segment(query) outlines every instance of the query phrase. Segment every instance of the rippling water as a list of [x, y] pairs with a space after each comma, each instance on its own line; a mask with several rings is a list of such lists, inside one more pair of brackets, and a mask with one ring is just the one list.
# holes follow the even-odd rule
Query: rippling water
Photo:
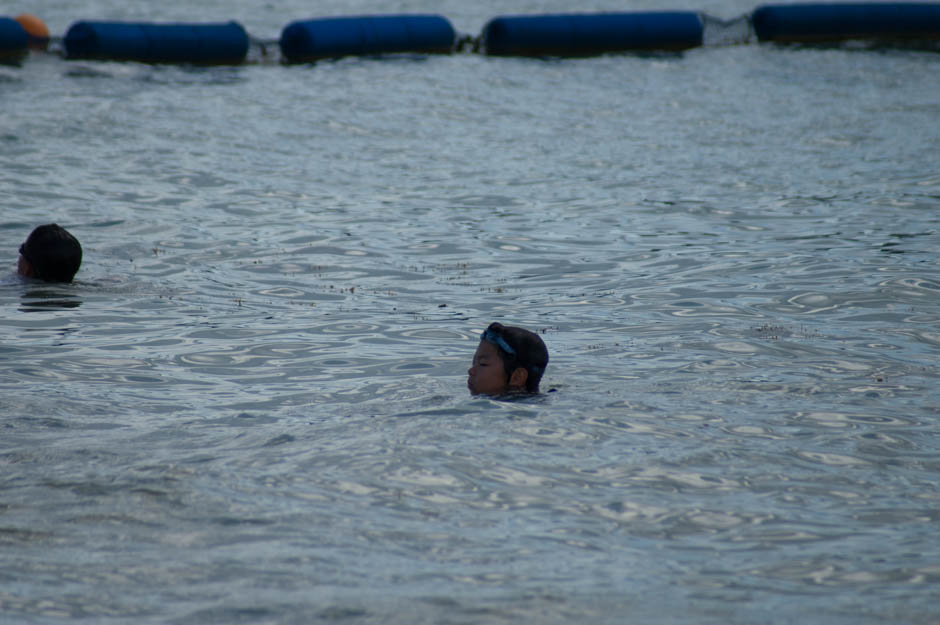
[[[9, 258], [0, 291], [0, 615], [9, 622], [343, 623], [936, 623], [940, 575], [937, 357], [940, 352], [940, 268], [937, 255], [940, 196], [940, 55], [899, 50], [799, 49], [749, 45], [696, 49], [679, 56], [622, 56], [556, 61], [455, 56], [360, 59], [287, 67], [271, 63], [207, 69], [66, 61], [34, 55], [20, 67], [0, 67], [0, 246]], [[541, 397], [509, 402], [469, 397], [464, 378], [480, 330], [494, 319], [539, 330], [552, 353]], [[90, 1], [79, 7], [33, 7], [59, 35], [77, 18], [238, 19], [256, 36], [274, 38], [287, 21], [312, 16], [307, 7], [166, 4], [144, 10]], [[71, 286], [24, 282], [13, 274], [16, 248], [35, 224], [65, 224], [83, 243], [86, 263]], [[561, 2], [325, 5], [321, 14], [437, 11], [473, 35], [495, 14], [566, 10]], [[727, 19], [753, 7], [731, 1], [695, 8]]]

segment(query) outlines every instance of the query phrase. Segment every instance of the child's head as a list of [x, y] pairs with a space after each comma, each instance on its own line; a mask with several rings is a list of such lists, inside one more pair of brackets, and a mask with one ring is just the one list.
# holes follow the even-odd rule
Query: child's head
[[531, 331], [517, 327], [508, 327], [498, 323], [492, 323], [483, 333], [473, 358], [472, 366], [468, 371], [468, 388], [472, 394], [500, 395], [505, 393], [522, 391], [532, 393], [538, 393], [540, 380], [549, 361], [548, 350], [540, 337]]
[[19, 249], [18, 271], [21, 275], [53, 282], [70, 282], [81, 265], [82, 249], [77, 239], [66, 230], [56, 224], [46, 224], [34, 229]]

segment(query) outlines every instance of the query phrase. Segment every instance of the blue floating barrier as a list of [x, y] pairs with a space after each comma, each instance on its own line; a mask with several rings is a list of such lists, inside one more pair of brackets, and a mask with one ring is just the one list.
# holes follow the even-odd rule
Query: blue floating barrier
[[701, 16], [695, 12], [670, 11], [666, 12], [649, 12], [541, 15], [531, 16], [503, 16], [492, 19], [484, 28], [482, 35], [483, 50], [490, 55], [519, 56], [588, 56], [613, 52], [640, 51], [677, 51], [700, 46], [703, 38], [703, 26]]
[[82, 21], [74, 24], [67, 31], [64, 42], [67, 57], [73, 59], [98, 59], [136, 61], [150, 63], [237, 64], [244, 61], [249, 47], [249, 38], [243, 27], [236, 22], [209, 24], [162, 24]]
[[279, 43], [284, 59], [289, 62], [308, 62], [320, 59], [350, 56], [411, 52], [422, 53], [452, 53], [455, 47], [456, 31], [446, 18], [434, 15], [379, 15], [352, 17], [322, 18], [290, 23], [283, 29]]
[[0, 17], [0, 58], [20, 57], [26, 54], [28, 47], [28, 35], [26, 31], [18, 21], [8, 17]]
[[751, 16], [752, 27], [759, 40], [780, 43], [819, 43], [857, 39], [894, 40], [928, 40], [940, 38], [940, 4], [914, 3], [895, 3], [841, 4], [824, 4], [765, 5], [756, 9]]

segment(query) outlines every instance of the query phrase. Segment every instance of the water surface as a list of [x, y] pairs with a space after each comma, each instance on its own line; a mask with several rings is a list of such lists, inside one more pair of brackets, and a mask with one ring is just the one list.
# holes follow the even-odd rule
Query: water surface
[[[748, 45], [696, 49], [677, 56], [615, 56], [574, 60], [491, 59], [475, 55], [358, 59], [288, 67], [272, 63], [207, 69], [30, 58], [20, 67], [0, 67], [0, 190], [3, 198], [0, 243], [9, 260], [0, 288], [0, 613], [10, 622], [694, 623], [935, 623], [938, 569], [937, 356], [940, 351], [940, 269], [938, 265], [940, 98], [936, 53], [898, 50], [809, 49]], [[540, 397], [510, 402], [468, 396], [464, 377], [480, 331], [495, 320], [540, 331], [552, 355]], [[237, 19], [262, 39], [311, 10], [221, 3], [137, 8], [97, 1], [44, 12], [54, 34], [79, 18]], [[13, 275], [16, 248], [35, 224], [58, 221], [82, 240], [86, 259], [74, 285], [28, 283]], [[560, 3], [541, 1], [514, 6], [332, 3], [322, 15], [433, 10], [473, 34], [495, 14], [566, 10]], [[725, 1], [697, 8], [727, 19], [753, 7]]]

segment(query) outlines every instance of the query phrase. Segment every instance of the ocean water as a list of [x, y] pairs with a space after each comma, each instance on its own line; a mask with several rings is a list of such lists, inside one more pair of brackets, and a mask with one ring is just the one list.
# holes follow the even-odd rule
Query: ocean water
[[[10, 623], [759, 623], [930, 624], [940, 620], [940, 391], [937, 384], [940, 347], [940, 54], [915, 50], [777, 47], [753, 44], [702, 47], [679, 55], [620, 55], [564, 60], [419, 55], [286, 66], [268, 60], [239, 67], [204, 68], [76, 61], [35, 54], [19, 66], [0, 66], [0, 247], [7, 259], [0, 286], [0, 619]], [[237, 20], [259, 39], [274, 39], [288, 22], [318, 15], [437, 12], [473, 35], [494, 15], [572, 10], [564, 2], [323, 2], [120, 3], [91, 0], [30, 6], [60, 36], [77, 19]], [[469, 396], [464, 379], [480, 331], [495, 320], [539, 331], [552, 354], [540, 395], [516, 402]], [[83, 242], [84, 266], [70, 286], [25, 281], [14, 275], [17, 248], [35, 224], [62, 223]], [[723, 0], [702, 5], [587, 3], [577, 9], [689, 9], [730, 20], [755, 5]]]

